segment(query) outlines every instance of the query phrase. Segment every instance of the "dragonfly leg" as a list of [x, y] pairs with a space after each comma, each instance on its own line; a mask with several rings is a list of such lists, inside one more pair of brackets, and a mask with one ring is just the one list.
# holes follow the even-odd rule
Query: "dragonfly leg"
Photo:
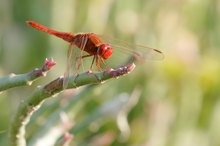
[[104, 59], [100, 57], [101, 61], [109, 71], [110, 70], [112, 69], [105, 63]]
[[[91, 64], [89, 73], [93, 74], [99, 82], [102, 82], [102, 80], [100, 80], [96, 74], [95, 75], [92, 68], [94, 63], [94, 62], [96, 58], [96, 55], [94, 55], [93, 59]], [[86, 55], [86, 57], [89, 57], [89, 55]], [[92, 56], [91, 54], [90, 56]]]
[[[93, 69], [92, 68], [96, 58], [96, 56], [94, 56], [90, 67], [90, 71], [88, 71], [88, 73], [94, 75], [98, 82], [99, 80], [100, 84], [102, 82], [101, 78], [100, 80], [96, 74], [95, 75]], [[92, 55], [91, 54], [91, 56], [92, 56]]]
[[[96, 74], [95, 75], [92, 68], [94, 64], [94, 63], [96, 59], [96, 65], [98, 68], [98, 69], [102, 71], [102, 70], [99, 64], [98, 56], [96, 55], [94, 55], [90, 68], [90, 71], [87, 73], [90, 73], [94, 75], [98, 82], [99, 80], [100, 84], [102, 82], [101, 78], [100, 80]], [[91, 54], [91, 56], [92, 56], [92, 55]], [[86, 57], [87, 57], [87, 56], [86, 55]]]
[[[83, 58], [94, 56], [92, 54], [88, 54], [88, 55], [81, 56], [80, 58], [82, 59], [85, 59]], [[92, 68], [94, 61], [94, 57], [93, 59], [92, 63], [93, 62], [90, 67], [90, 70], [92, 70]], [[78, 66], [78, 70], [80, 66], [80, 65], [79, 63]], [[78, 56], [76, 60], [78, 60], [79, 58], [79, 57]], [[76, 62], [77, 62], [78, 61], [76, 61]]]
[[[90, 54], [89, 54], [87, 55], [86, 55], [79, 57], [76, 58], [76, 62], [78, 62], [78, 58], [79, 59], [81, 63], [76, 63], [77, 69], [78, 71], [81, 65], [83, 66], [83, 65], [83, 60], [81, 59], [85, 59], [83, 58], [94, 56]], [[83, 71], [84, 71], [84, 67], [83, 67]]]
[[100, 72], [101, 71], [102, 73], [103, 70], [100, 66], [99, 58], [98, 55], [95, 56], [96, 60], [96, 65]]
[[[82, 63], [83, 61], [82, 60], [83, 58], [89, 57], [94, 55], [88, 54], [88, 55], [86, 55], [79, 57], [76, 58], [76, 66], [77, 66], [77, 70], [79, 70], [80, 66], [82, 64], [83, 67], [83, 64]], [[77, 79], [78, 78], [79, 74], [77, 73], [76, 77], [75, 77], [75, 79], [74, 79], [74, 84], [76, 84], [76, 82], [75, 82]], [[91, 64], [90, 71], [93, 74], [92, 68], [91, 67], [93, 66]], [[99, 80], [98, 77], [94, 73], [95, 77]], [[81, 64], [77, 61], [80, 60]], [[95, 62], [93, 61], [93, 62]], [[93, 59], [94, 60], [94, 59]]]
[[90, 66], [90, 71], [93, 71], [92, 68], [96, 57], [94, 55], [92, 62]]
[[93, 54], [90, 54], [82, 56], [82, 59], [88, 57], [95, 56]]

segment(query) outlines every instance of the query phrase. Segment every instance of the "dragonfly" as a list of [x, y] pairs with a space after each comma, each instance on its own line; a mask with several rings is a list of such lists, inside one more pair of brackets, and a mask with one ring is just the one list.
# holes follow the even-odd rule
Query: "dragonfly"
[[[113, 51], [120, 50], [123, 52], [130, 54], [139, 60], [144, 60], [147, 58], [154, 59], [154, 58], [158, 59], [162, 59], [164, 57], [163, 53], [159, 50], [154, 48], [149, 47], [140, 45], [131, 45], [125, 41], [121, 41], [113, 38], [100, 35], [93, 33], [76, 33], [62, 32], [51, 29], [34, 21], [26, 21], [26, 23], [36, 29], [47, 33], [55, 36], [62, 39], [70, 44], [68, 51], [67, 60], [67, 66], [66, 70], [65, 75], [66, 80], [64, 84], [67, 84], [71, 69], [74, 74], [77, 74], [80, 67], [84, 68], [83, 65], [83, 59], [89, 57], [93, 57], [92, 60], [90, 67], [90, 71], [93, 71], [93, 67], [95, 63], [95, 65], [99, 71], [103, 71], [103, 69], [100, 64], [102, 63], [106, 69], [111, 69], [107, 64], [105, 61], [109, 59], [113, 54]], [[110, 40], [114, 43], [103, 43], [102, 39], [106, 40]], [[136, 51], [131, 48], [141, 48], [142, 51]], [[77, 48], [79, 49], [75, 49], [75, 45]], [[83, 54], [85, 51], [87, 54]]]

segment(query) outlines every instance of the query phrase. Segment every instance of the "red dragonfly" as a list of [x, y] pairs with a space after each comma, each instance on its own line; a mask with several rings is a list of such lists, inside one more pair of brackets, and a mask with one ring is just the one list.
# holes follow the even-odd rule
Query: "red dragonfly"
[[[110, 69], [105, 62], [105, 60], [112, 56], [114, 48], [120, 48], [120, 50], [129, 53], [138, 59], [153, 58], [159, 58], [159, 59], [163, 58], [163, 53], [160, 51], [156, 49], [148, 47], [137, 45], [133, 46], [128, 44], [128, 43], [111, 38], [110, 37], [100, 36], [96, 34], [92, 33], [80, 33], [76, 34], [65, 32], [60, 32], [49, 28], [33, 21], [26, 21], [26, 23], [34, 28], [47, 33], [58, 37], [70, 43], [70, 46], [68, 52], [67, 70], [66, 74], [68, 79], [70, 68], [72, 67], [77, 72], [82, 64], [82, 59], [88, 57], [93, 57], [90, 67], [91, 72], [94, 64], [94, 62], [98, 70], [102, 71], [102, 69], [100, 65], [100, 60], [106, 68]], [[99, 38], [104, 38], [107, 40], [112, 40], [116, 43], [112, 44], [106, 43], [102, 43], [101, 39]], [[142, 51], [140, 52], [135, 51], [128, 48], [142, 48]], [[75, 49], [73, 54], [73, 50], [74, 46], [78, 47], [80, 49]], [[83, 52], [87, 52], [87, 54], [83, 56]], [[71, 62], [75, 62], [74, 66]]]

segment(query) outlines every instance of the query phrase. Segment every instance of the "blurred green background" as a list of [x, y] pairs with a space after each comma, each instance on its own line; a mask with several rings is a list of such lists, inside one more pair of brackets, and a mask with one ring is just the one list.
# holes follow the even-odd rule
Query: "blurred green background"
[[[55, 59], [57, 63], [56, 67], [48, 73], [48, 77], [39, 79], [30, 87], [22, 87], [11, 89], [0, 94], [0, 145], [7, 145], [7, 134], [11, 120], [21, 100], [28, 96], [39, 85], [44, 84], [63, 74], [66, 64], [67, 43], [57, 38], [35, 30], [25, 24], [26, 20], [33, 20], [57, 30], [69, 32], [91, 32], [108, 35], [128, 42], [141, 44], [159, 48], [166, 57], [160, 61], [148, 60], [144, 63], [138, 65], [134, 72], [126, 76], [108, 81], [103, 84], [86, 88], [80, 88], [60, 95], [45, 102], [40, 110], [36, 112], [27, 128], [27, 139], [30, 144], [37, 139], [37, 134], [47, 124], [56, 127], [52, 123], [48, 122], [52, 118], [48, 118], [56, 111], [63, 108], [67, 105], [72, 107], [62, 111], [75, 123], [73, 127], [91, 115], [91, 111], [95, 111], [109, 103], [117, 106], [121, 99], [135, 99], [137, 103], [131, 100], [130, 104], [124, 104], [122, 109], [112, 108], [117, 111], [103, 116], [79, 131], [73, 138], [71, 145], [102, 146], [106, 145], [117, 146], [121, 145], [130, 146], [216, 146], [220, 145], [220, 99], [220, 59], [219, 54], [220, 40], [220, 1], [214, 0], [91, 0], [31, 0], [0, 0], [0, 71], [1, 77], [10, 73], [20, 74], [30, 71], [34, 68], [40, 66], [46, 57]], [[73, 107], [67, 102], [77, 97], [81, 98]], [[60, 123], [60, 114], [57, 114], [56, 126]], [[127, 120], [129, 127], [125, 124]]]

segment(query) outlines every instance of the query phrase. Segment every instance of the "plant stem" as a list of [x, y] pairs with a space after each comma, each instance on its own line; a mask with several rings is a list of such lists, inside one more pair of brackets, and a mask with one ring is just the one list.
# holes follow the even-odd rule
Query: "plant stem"
[[31, 85], [34, 80], [42, 76], [46, 76], [46, 72], [50, 70], [56, 63], [53, 59], [45, 59], [45, 61], [41, 68], [37, 68], [30, 72], [25, 74], [15, 75], [16, 74], [11, 74], [5, 77], [1, 77], [0, 80], [0, 91], [2, 91], [11, 88], [19, 86], [30, 85]]
[[[11, 145], [14, 146], [26, 146], [25, 135], [25, 128], [30, 119], [31, 115], [38, 109], [45, 100], [55, 94], [60, 92], [64, 90], [63, 87], [63, 77], [59, 77], [53, 81], [43, 86], [37, 88], [26, 100], [21, 103], [15, 116], [12, 122], [10, 132], [10, 137]], [[104, 81], [112, 78], [116, 78], [123, 75], [127, 74], [132, 71], [135, 67], [135, 64], [132, 63], [122, 67], [113, 70], [101, 72], [99, 73], [83, 73], [76, 76], [73, 76], [69, 77], [69, 81], [67, 87], [67, 89], [79, 87], [84, 85], [98, 83], [102, 83], [99, 81]]]

